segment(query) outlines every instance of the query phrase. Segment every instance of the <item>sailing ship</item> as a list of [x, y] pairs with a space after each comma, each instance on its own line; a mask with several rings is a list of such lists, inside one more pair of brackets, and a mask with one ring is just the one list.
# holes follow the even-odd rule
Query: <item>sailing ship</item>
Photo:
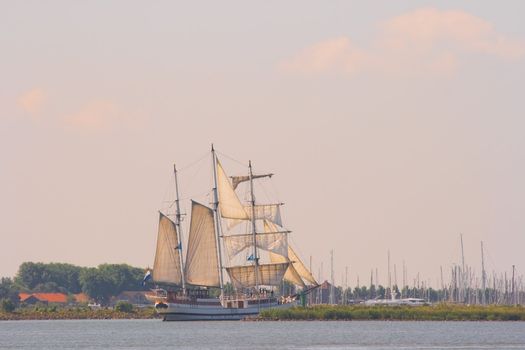
[[[176, 168], [174, 166], [175, 182], [175, 213], [173, 221], [166, 213], [160, 212], [156, 251], [151, 278], [156, 287], [145, 296], [155, 303], [155, 308], [165, 321], [180, 320], [236, 320], [258, 315], [262, 310], [272, 308], [288, 308], [297, 304], [307, 293], [318, 285], [311, 273], [301, 261], [291, 246], [288, 237], [290, 231], [284, 229], [281, 216], [281, 204], [256, 204], [253, 180], [270, 177], [274, 174], [253, 174], [250, 161], [247, 175], [228, 177], [212, 145], [211, 151], [213, 184], [210, 207], [192, 199], [189, 232], [186, 247], [182, 245], [181, 212]], [[243, 204], [237, 191], [241, 184], [248, 189], [249, 197]], [[295, 293], [279, 293], [278, 287], [284, 283], [294, 286]]]

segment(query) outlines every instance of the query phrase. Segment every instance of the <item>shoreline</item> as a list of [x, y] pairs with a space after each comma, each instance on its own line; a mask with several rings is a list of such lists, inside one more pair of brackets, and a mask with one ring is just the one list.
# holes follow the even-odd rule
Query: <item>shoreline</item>
[[[467, 322], [482, 321], [486, 322], [497, 321], [516, 322], [525, 321], [525, 306], [500, 306], [494, 305], [482, 306], [478, 305], [474, 306], [447, 304], [438, 304], [429, 306], [406, 306], [320, 305], [308, 307], [298, 307], [282, 310], [263, 310], [259, 316], [242, 320], [249, 322], [304, 321], [437, 321], [463, 321]], [[20, 309], [10, 313], [0, 311], [0, 321], [35, 320], [107, 320], [162, 319], [153, 308], [136, 308], [129, 312], [118, 311], [113, 309], [102, 309], [94, 310], [83, 308], [52, 308]]]
[[37, 320], [99, 320], [122, 319], [160, 319], [153, 308], [138, 309], [128, 312], [124, 312], [111, 309], [89, 310], [91, 309], [61, 309], [47, 309], [31, 310], [27, 309], [17, 310], [13, 312], [6, 312], [0, 311], [0, 321]]

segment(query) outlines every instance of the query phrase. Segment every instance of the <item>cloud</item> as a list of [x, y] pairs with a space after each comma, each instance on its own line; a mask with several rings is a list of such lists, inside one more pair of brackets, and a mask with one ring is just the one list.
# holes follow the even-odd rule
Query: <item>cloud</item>
[[368, 60], [370, 59], [365, 51], [352, 44], [349, 38], [341, 37], [322, 42], [314, 45], [306, 49], [298, 55], [287, 61], [283, 62], [282, 68], [288, 71], [303, 73], [318, 73], [330, 71], [340, 71], [346, 73], [353, 73], [361, 70]]
[[280, 68], [286, 72], [307, 74], [334, 73], [353, 74], [366, 71], [396, 73], [404, 72], [419, 73], [449, 74], [457, 70], [461, 63], [461, 58], [467, 54], [488, 55], [507, 60], [517, 60], [525, 56], [525, 42], [507, 37], [497, 32], [490, 22], [463, 11], [442, 11], [432, 8], [423, 8], [390, 19], [380, 24], [378, 34], [369, 47], [360, 47], [352, 43], [349, 37], [341, 37], [317, 43], [281, 63]]
[[17, 106], [22, 109], [26, 112], [32, 114], [38, 114], [41, 110], [46, 101], [47, 97], [46, 93], [42, 89], [38, 88], [34, 88], [24, 93], [17, 98]]
[[121, 113], [117, 107], [113, 102], [106, 100], [98, 100], [90, 103], [81, 108], [80, 110], [65, 117], [64, 120], [70, 126], [81, 129], [94, 130], [99, 130], [108, 129], [115, 125], [121, 117]]
[[383, 23], [381, 37], [384, 48], [389, 49], [404, 49], [431, 50], [445, 46], [449, 46], [461, 51], [494, 55], [508, 59], [516, 59], [522, 57], [525, 53], [525, 42], [508, 38], [496, 32], [491, 23], [483, 19], [462, 11], [441, 11], [431, 8], [421, 9], [395, 17]]
[[[31, 117], [32, 122], [37, 124], [46, 123], [44, 124], [70, 128], [70, 130], [99, 131], [104, 131], [111, 130], [118, 126], [124, 126], [127, 128], [140, 128], [142, 120], [140, 113], [125, 111], [118, 104], [111, 100], [106, 98], [97, 98], [90, 100], [85, 100], [79, 104], [57, 103], [56, 96], [49, 97], [45, 89], [39, 88], [33, 88], [17, 97], [16, 102], [17, 107]], [[52, 108], [42, 108], [48, 105]]]

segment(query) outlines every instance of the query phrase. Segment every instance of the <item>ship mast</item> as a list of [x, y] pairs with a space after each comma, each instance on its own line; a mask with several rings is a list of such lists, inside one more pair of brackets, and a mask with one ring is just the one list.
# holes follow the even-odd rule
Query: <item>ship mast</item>
[[255, 278], [255, 282], [256, 292], [258, 293], [259, 288], [258, 273], [259, 260], [258, 256], [257, 247], [256, 225], [255, 210], [255, 200], [253, 182], [253, 175], [251, 161], [249, 161], [249, 178], [250, 184], [251, 214], [252, 212], [251, 219], [251, 226], [253, 238], [253, 256], [254, 260]]
[[179, 260], [181, 268], [181, 273], [182, 285], [183, 293], [185, 293], [185, 274], [183, 262], [183, 258], [182, 241], [181, 236], [182, 232], [181, 223], [181, 217], [182, 215], [180, 210], [178, 182], [176, 165], [174, 163], [173, 170], [174, 168], [175, 187], [175, 191], [176, 197], [175, 201], [176, 207], [176, 220], [175, 224], [178, 232], [177, 237], [177, 249], [179, 249]]
[[217, 159], [213, 144], [211, 149], [212, 155], [212, 166], [213, 170], [214, 186], [213, 190], [214, 198], [213, 208], [215, 221], [216, 235], [216, 240], [218, 255], [218, 260], [219, 278], [220, 282], [221, 298], [224, 291], [223, 272], [222, 258], [220, 240], [221, 233], [219, 201], [218, 191], [217, 176]]

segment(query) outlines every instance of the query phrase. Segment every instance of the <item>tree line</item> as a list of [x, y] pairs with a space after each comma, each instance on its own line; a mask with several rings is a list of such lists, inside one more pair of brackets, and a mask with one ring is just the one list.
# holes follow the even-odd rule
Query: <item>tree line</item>
[[23, 262], [14, 278], [4, 277], [0, 279], [0, 300], [8, 300], [15, 304], [19, 303], [18, 294], [22, 292], [32, 293], [41, 292], [58, 292], [70, 295], [83, 292], [96, 301], [102, 304], [107, 304], [112, 296], [116, 296], [123, 291], [134, 291], [147, 290], [142, 284], [145, 269], [123, 264], [102, 264], [96, 267], [83, 267], [65, 263], [55, 263]]

